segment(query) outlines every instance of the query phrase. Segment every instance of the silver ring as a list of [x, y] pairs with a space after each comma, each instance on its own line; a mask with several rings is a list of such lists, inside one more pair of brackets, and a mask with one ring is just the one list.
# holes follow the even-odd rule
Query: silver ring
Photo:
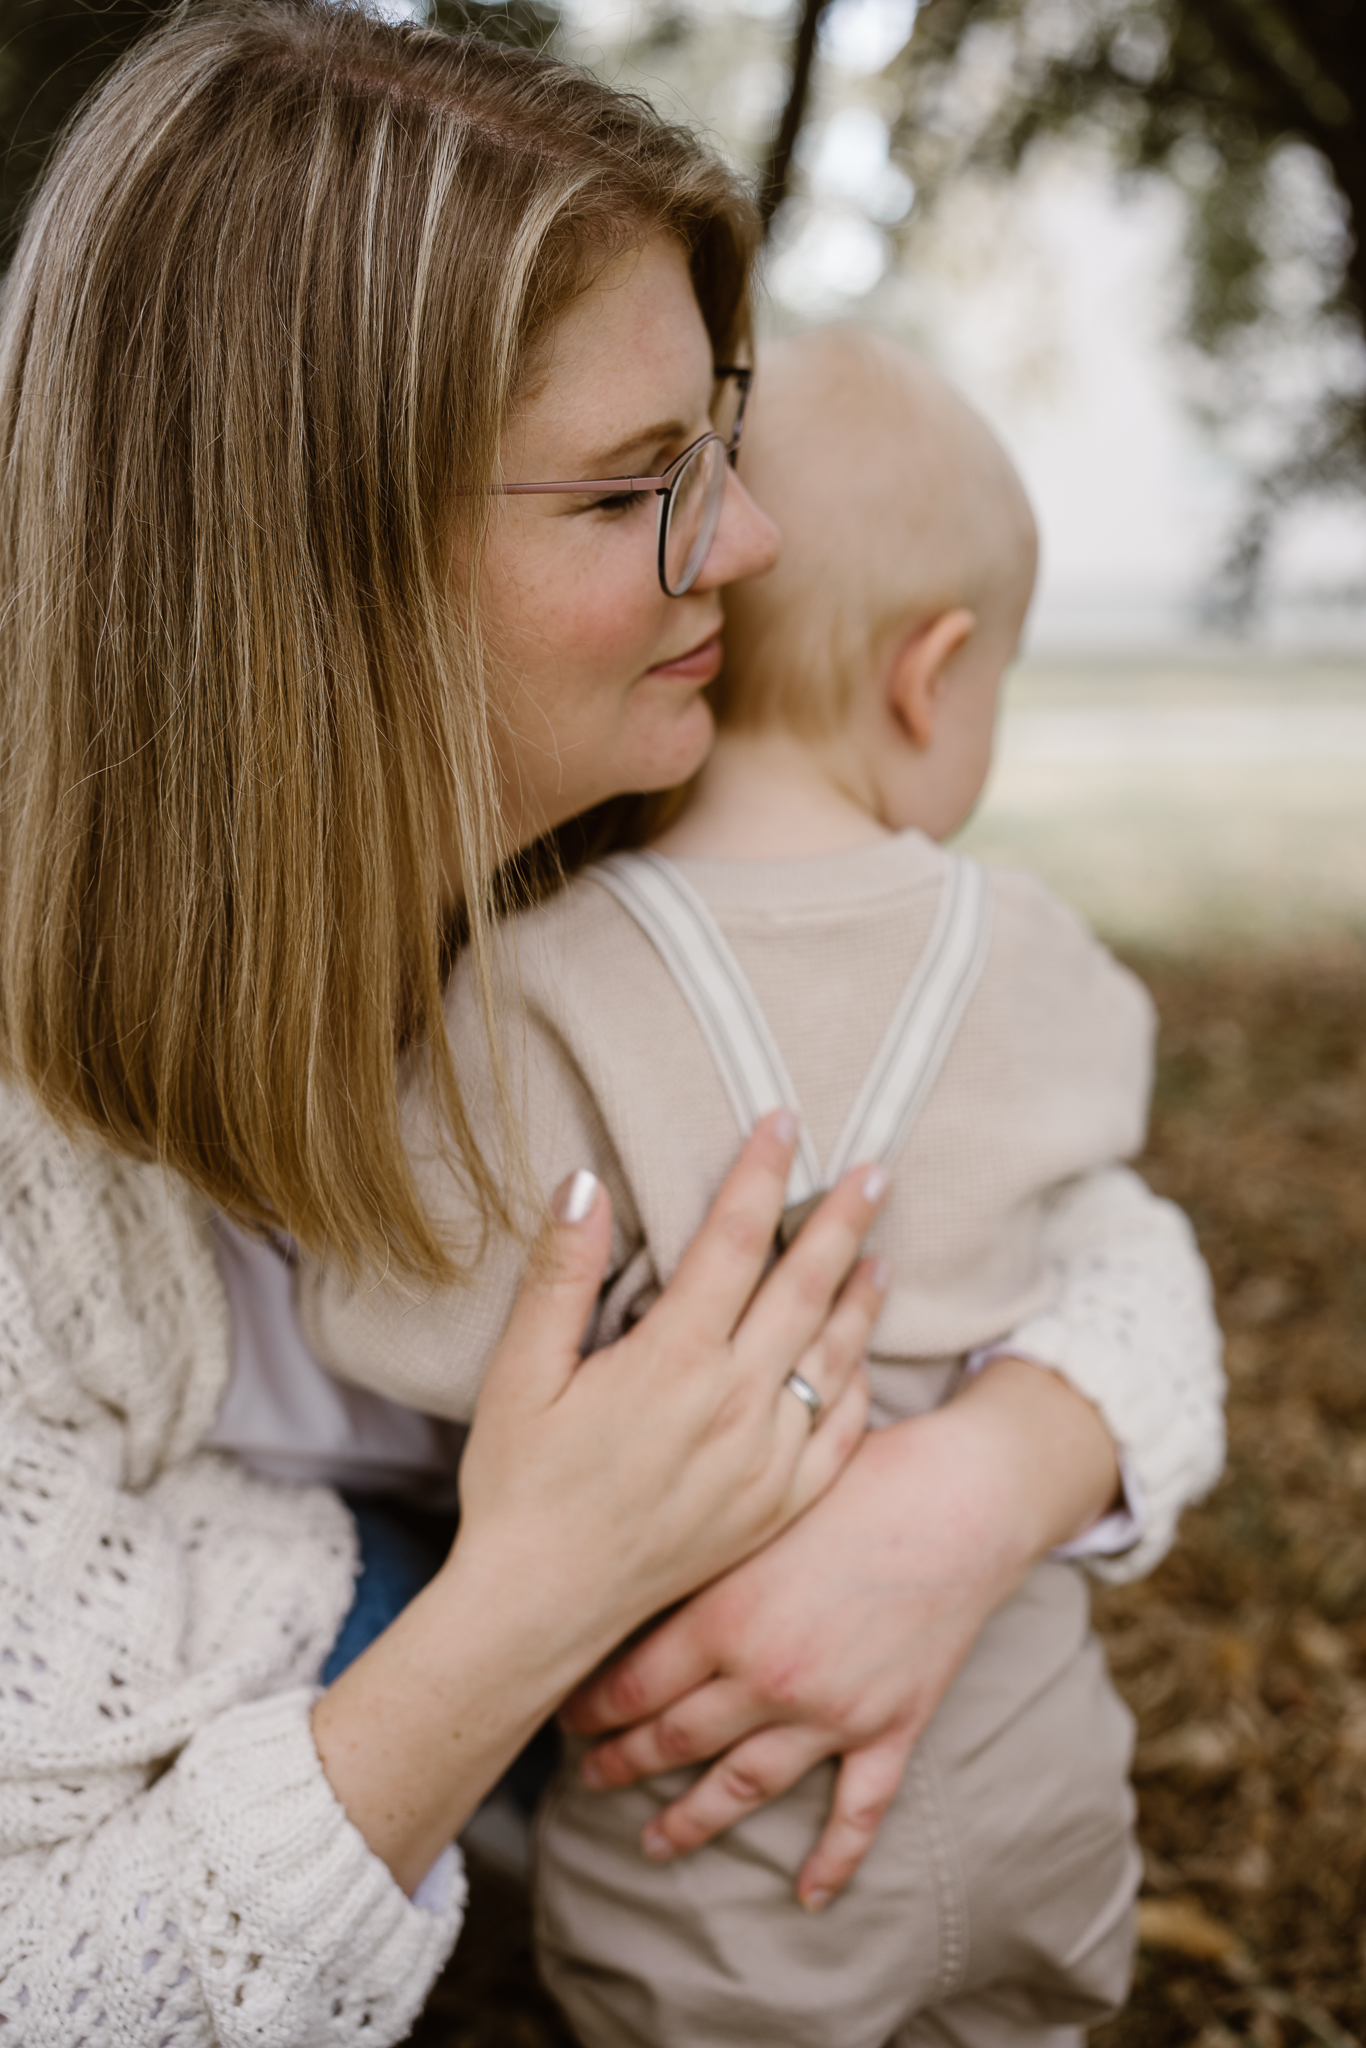
[[823, 1408], [822, 1399], [813, 1386], [799, 1373], [792, 1371], [785, 1378], [783, 1384], [807, 1407], [811, 1429], [817, 1427]]

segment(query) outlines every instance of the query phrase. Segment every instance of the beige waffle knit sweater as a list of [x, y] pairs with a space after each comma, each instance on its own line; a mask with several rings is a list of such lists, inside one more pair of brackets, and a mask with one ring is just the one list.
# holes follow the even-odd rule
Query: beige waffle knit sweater
[[[888, 1258], [892, 1283], [870, 1358], [881, 1419], [919, 1412], [945, 1396], [966, 1353], [997, 1340], [1060, 1371], [1101, 1408], [1148, 1508], [1145, 1540], [1103, 1570], [1120, 1577], [1146, 1570], [1169, 1544], [1180, 1508], [1210, 1485], [1222, 1464], [1221, 1371], [1206, 1278], [1184, 1219], [1117, 1164], [1143, 1142], [1153, 1023], [1148, 996], [1063, 906], [1026, 875], [997, 872], [988, 962], [930, 1099], [894, 1169], [892, 1189], [868, 1245]], [[588, 876], [499, 935], [496, 970], [509, 1022], [504, 1047], [534, 1179], [524, 1221], [534, 1228], [544, 1196], [570, 1170], [588, 1165], [606, 1181], [615, 1211], [612, 1265], [596, 1335], [607, 1342], [666, 1285], [738, 1148], [737, 1124], [698, 1026], [654, 947], [615, 900]], [[946, 856], [913, 831], [857, 852], [813, 862], [679, 864], [719, 921], [770, 1022], [822, 1160], [828, 1156], [934, 920]], [[335, 1271], [305, 1266], [299, 1303], [311, 1343], [332, 1369], [420, 1408], [466, 1418], [519, 1283], [525, 1250], [513, 1235], [484, 1243], [474, 1286], [416, 1295], [375, 1280], [354, 1288]], [[468, 1253], [480, 1243], [466, 1184], [444, 1156], [422, 1097], [407, 1101], [409, 1144], [425, 1200]], [[456, 972], [447, 1011], [477, 1131], [495, 1159], [500, 1147], [472, 973]]]
[[309, 1734], [315, 1679], [351, 1597], [354, 1535], [335, 1496], [253, 1480], [227, 1457], [198, 1450], [227, 1384], [228, 1316], [200, 1214], [184, 1190], [158, 1171], [67, 1140], [22, 1095], [0, 1088], [0, 2039], [10, 2048], [291, 2048], [394, 2043], [405, 2037], [458, 1931], [460, 1886], [436, 1913], [411, 1904], [347, 1819], [325, 1779]]

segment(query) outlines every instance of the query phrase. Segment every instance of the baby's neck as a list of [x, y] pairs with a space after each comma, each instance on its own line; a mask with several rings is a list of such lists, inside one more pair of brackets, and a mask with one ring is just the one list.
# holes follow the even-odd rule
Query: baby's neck
[[855, 760], [841, 761], [837, 750], [807, 743], [783, 732], [722, 732], [701, 772], [684, 815], [654, 842], [660, 851], [674, 856], [735, 860], [774, 860], [820, 857], [875, 843], [889, 836], [876, 814], [874, 793]]

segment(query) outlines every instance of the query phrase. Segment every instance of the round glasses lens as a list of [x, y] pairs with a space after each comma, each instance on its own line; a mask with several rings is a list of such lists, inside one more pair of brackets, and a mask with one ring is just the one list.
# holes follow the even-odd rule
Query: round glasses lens
[[719, 525], [728, 467], [724, 447], [712, 438], [701, 445], [690, 457], [675, 480], [669, 502], [663, 544], [664, 581], [670, 595], [680, 596], [690, 589], [704, 563]]

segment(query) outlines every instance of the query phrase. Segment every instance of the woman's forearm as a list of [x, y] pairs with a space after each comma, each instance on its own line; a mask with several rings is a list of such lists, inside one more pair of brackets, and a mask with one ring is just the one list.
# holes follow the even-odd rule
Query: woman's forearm
[[323, 1694], [313, 1712], [313, 1735], [324, 1770], [347, 1815], [401, 1885], [410, 1894], [530, 1737], [596, 1657], [613, 1647], [610, 1635], [599, 1644], [589, 1640], [581, 1616], [569, 1630], [558, 1630], [528, 1589], [493, 1582], [463, 1561], [458, 1542], [449, 1564], [397, 1619]]
[[1002, 1491], [1002, 1529], [1009, 1530], [1026, 1566], [1082, 1534], [1119, 1502], [1120, 1476], [1117, 1448], [1095, 1406], [1058, 1374], [1017, 1358], [1000, 1355], [967, 1382], [941, 1420], [968, 1428], [978, 1441], [978, 1455], [994, 1453]]
[[1044, 1246], [1057, 1284], [1054, 1303], [1004, 1336], [1003, 1350], [1050, 1366], [1094, 1406], [1125, 1456], [1125, 1468], [1142, 1502], [1142, 1533], [1134, 1546], [1120, 1557], [1091, 1559], [1089, 1568], [1110, 1579], [1129, 1579], [1151, 1570], [1171, 1546], [1181, 1511], [1207, 1493], [1222, 1469], [1225, 1448], [1222, 1346], [1208, 1275], [1188, 1220], [1171, 1203], [1158, 1197], [1130, 1169], [1114, 1168], [1087, 1177], [1062, 1193], [1047, 1221]]

